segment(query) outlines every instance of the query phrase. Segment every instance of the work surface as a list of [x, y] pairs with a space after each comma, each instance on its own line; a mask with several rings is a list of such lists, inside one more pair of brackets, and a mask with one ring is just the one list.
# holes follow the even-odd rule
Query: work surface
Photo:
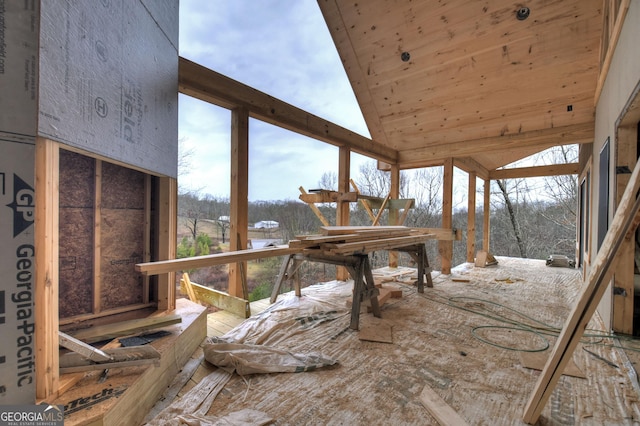
[[[252, 375], [242, 378], [234, 374], [208, 410], [209, 415], [221, 416], [246, 408], [265, 412], [277, 425], [324, 424], [373, 425], [381, 424], [414, 425], [436, 424], [419, 399], [425, 387], [430, 388], [470, 424], [503, 425], [521, 424], [520, 419], [539, 372], [524, 366], [535, 353], [526, 352], [546, 347], [546, 339], [552, 347], [556, 337], [508, 328], [485, 328], [489, 326], [503, 327], [523, 323], [540, 326], [533, 318], [553, 327], [561, 327], [578, 290], [580, 271], [545, 267], [544, 261], [498, 258], [499, 265], [487, 268], [457, 267], [452, 276], [434, 276], [434, 287], [419, 295], [411, 284], [403, 285], [403, 298], [390, 300], [382, 307], [382, 320], [363, 313], [360, 332], [349, 329], [349, 310], [345, 303], [351, 295], [351, 283], [331, 282], [303, 289], [302, 299], [289, 294], [260, 314], [245, 321], [224, 336], [238, 342], [266, 345], [301, 353], [316, 351], [337, 359], [340, 365], [311, 372]], [[563, 376], [543, 414], [540, 424], [631, 424], [640, 420], [637, 394], [630, 379], [629, 360], [621, 350], [599, 345], [613, 340], [597, 338], [579, 346], [574, 356], [577, 377]], [[202, 383], [206, 373], [218, 370], [205, 362], [194, 378]], [[390, 333], [392, 344], [362, 340], [386, 338]], [[585, 351], [583, 347], [614, 364], [617, 368]], [[603, 329], [597, 317], [590, 326]], [[539, 353], [546, 359], [548, 350]]]

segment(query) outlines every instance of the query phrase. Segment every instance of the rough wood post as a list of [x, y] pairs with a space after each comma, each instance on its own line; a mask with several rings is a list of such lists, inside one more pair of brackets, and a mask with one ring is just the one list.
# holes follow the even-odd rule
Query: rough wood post
[[[231, 127], [231, 179], [230, 202], [230, 246], [234, 251], [238, 247], [247, 248], [248, 222], [248, 162], [249, 114], [247, 108], [237, 108], [232, 110]], [[229, 264], [229, 276], [228, 293], [233, 296], [243, 297], [242, 270], [246, 270], [246, 262]]]
[[[390, 192], [390, 198], [395, 200], [399, 199], [400, 185], [400, 170], [397, 164], [392, 164], [390, 172], [391, 181]], [[390, 203], [389, 214], [389, 221], [388, 225], [399, 225], [398, 220], [398, 207], [392, 207]], [[389, 267], [394, 268], [398, 267], [398, 251], [389, 251]]]
[[490, 180], [486, 179], [484, 182], [484, 192], [483, 221], [483, 246], [482, 246], [485, 251], [490, 252], [490, 188]]
[[471, 172], [468, 176], [469, 180], [468, 185], [468, 207], [467, 230], [467, 252], [466, 261], [473, 264], [476, 249], [475, 238], [475, 223], [476, 201], [476, 172]]
[[[443, 200], [442, 223], [442, 228], [452, 228], [452, 209], [453, 187], [453, 162], [452, 157], [444, 161], [443, 192]], [[451, 272], [453, 249], [453, 241], [447, 241], [439, 240], [438, 247], [441, 260], [441, 272], [444, 274], [450, 274]]]
[[[338, 192], [344, 193], [349, 192], [350, 186], [350, 150], [346, 147], [340, 147], [339, 152], [338, 186]], [[349, 209], [350, 205], [349, 201], [338, 201], [337, 205], [336, 220], [336, 226], [348, 226], [350, 223]], [[343, 267], [337, 267], [336, 276], [337, 280], [347, 280], [349, 276], [348, 271]]]
[[40, 399], [55, 399], [59, 385], [59, 371], [58, 330], [59, 326], [58, 297], [58, 252], [59, 192], [59, 147], [56, 142], [39, 137], [36, 141], [35, 200], [35, 256], [36, 260], [35, 279], [35, 346], [35, 365], [36, 397]]

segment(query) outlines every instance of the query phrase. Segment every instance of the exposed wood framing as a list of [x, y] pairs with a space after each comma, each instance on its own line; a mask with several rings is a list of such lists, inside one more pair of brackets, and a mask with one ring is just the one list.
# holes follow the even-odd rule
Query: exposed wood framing
[[[328, 226], [329, 224], [328, 220], [325, 217], [319, 209], [314, 203], [308, 203], [308, 204], [317, 217], [321, 222], [323, 225]], [[301, 186], [300, 185], [299, 190], [301, 192], [301, 196], [303, 195], [307, 195], [307, 193], [305, 189]]]
[[487, 179], [484, 182], [484, 191], [483, 195], [484, 199], [483, 212], [483, 249], [488, 252], [490, 251], [490, 195], [491, 197], [490, 189], [490, 185], [491, 181]]
[[428, 410], [432, 417], [434, 417], [440, 425], [445, 426], [453, 425], [460, 426], [465, 426], [469, 424], [432, 389], [426, 385], [420, 395], [420, 400], [425, 408]]
[[[613, 292], [613, 330], [617, 332], [632, 335], [633, 331], [634, 293], [634, 274], [636, 243], [635, 235], [633, 238], [625, 239], [618, 255], [618, 261], [614, 277], [614, 285], [617, 291]], [[615, 161], [616, 167], [627, 167], [630, 171], [636, 163], [637, 127], [618, 127], [615, 144]], [[630, 177], [629, 173], [617, 173], [615, 177], [616, 205], [619, 205]]]
[[471, 263], [474, 262], [474, 258], [476, 250], [475, 237], [475, 224], [476, 202], [476, 174], [473, 172], [468, 175], [469, 182], [468, 183], [468, 207], [467, 230], [467, 250], [466, 261]]
[[[443, 189], [443, 195], [442, 228], [452, 228], [452, 223], [453, 179], [453, 158], [448, 158], [444, 164]], [[451, 270], [453, 253], [453, 241], [439, 241], [438, 246], [439, 253], [441, 260], [441, 272], [444, 274], [450, 274]]]
[[485, 154], [492, 151], [516, 150], [522, 148], [538, 147], [542, 150], [557, 145], [588, 143], [593, 142], [594, 132], [594, 125], [592, 121], [588, 123], [578, 124], [548, 129], [536, 130], [514, 134], [507, 134], [503, 136], [490, 137], [474, 140], [464, 141], [426, 147], [414, 150], [398, 151], [398, 165], [403, 168], [421, 167], [423, 163], [432, 162], [439, 159], [443, 160], [451, 156], [460, 157], [466, 157], [478, 154]]
[[[610, 17], [616, 20], [613, 25], [609, 27], [610, 31], [607, 38], [609, 42], [607, 46], [601, 46], [601, 49], [606, 49], [606, 54], [600, 68], [595, 93], [594, 105], [597, 105], [612, 61], [614, 52], [622, 30], [622, 28], [631, 0], [620, 0], [620, 4], [618, 12], [615, 16]], [[603, 0], [610, 3], [609, 10], [611, 10], [611, 0]]]
[[59, 146], [56, 142], [38, 137], [36, 141], [35, 226], [35, 256], [37, 260], [35, 271], [35, 340], [35, 360], [36, 398], [41, 399], [55, 398], [58, 392], [59, 380], [58, 323], [59, 319], [58, 304], [58, 269], [59, 175]]
[[475, 173], [477, 177], [484, 179], [489, 179], [489, 171], [483, 166], [471, 157], [463, 157], [461, 158], [454, 158], [454, 166], [469, 173]]
[[94, 242], [93, 247], [93, 311], [94, 315], [101, 312], [101, 286], [102, 282], [101, 275], [101, 265], [102, 261], [101, 248], [101, 243], [102, 203], [102, 160], [95, 159], [95, 177], [94, 186], [95, 190], [94, 209], [94, 233], [93, 238]]
[[640, 161], [635, 167], [601, 247], [590, 269], [588, 278], [584, 285], [571, 313], [567, 320], [543, 371], [540, 375], [523, 414], [523, 420], [530, 424], [536, 423], [573, 353], [578, 344], [602, 297], [614, 272], [612, 266], [616, 263], [619, 250], [629, 232], [633, 231], [632, 227], [637, 225], [636, 216], [640, 207], [640, 198], [636, 198], [640, 184]]
[[[175, 259], [176, 254], [177, 232], [177, 183], [175, 179], [166, 177], [159, 178], [158, 193], [158, 239], [157, 246], [158, 260], [164, 260]], [[158, 310], [171, 310], [175, 309], [175, 270], [171, 270], [157, 277], [158, 287], [157, 291], [158, 297]]]
[[[396, 163], [390, 167], [390, 195], [392, 199], [399, 199], [400, 193], [400, 170]], [[389, 216], [388, 225], [401, 225], [403, 224], [409, 209], [408, 207], [404, 209], [403, 216], [399, 218], [399, 209], [390, 205], [389, 208]], [[398, 267], [398, 251], [389, 251], [389, 267], [394, 268]]]
[[84, 321], [91, 320], [103, 317], [120, 314], [128, 312], [150, 308], [154, 308], [158, 305], [154, 302], [149, 303], [145, 303], [129, 305], [116, 308], [102, 310], [100, 313], [93, 313], [83, 314], [65, 318], [64, 319], [60, 319], [59, 324], [64, 325], [72, 324]]
[[[345, 147], [341, 147], [339, 151], [338, 178], [338, 191], [343, 192], [348, 192], [350, 185], [350, 164], [351, 154], [349, 149]], [[341, 201], [343, 202], [338, 202], [336, 213], [336, 226], [348, 226], [350, 223], [349, 207], [350, 208], [349, 202]], [[336, 277], [339, 280], [347, 280], [349, 275], [347, 270], [343, 267], [337, 266]]]
[[[151, 175], [145, 173], [144, 189], [145, 193], [144, 210], [144, 217], [145, 219], [143, 236], [144, 242], [143, 262], [149, 262], [151, 259], [151, 221], [152, 217], [151, 196]], [[149, 303], [150, 297], [149, 291], [150, 285], [150, 281], [148, 276], [143, 276], [143, 304]]]
[[204, 101], [229, 109], [240, 107], [246, 108], [251, 116], [266, 122], [333, 145], [346, 148], [367, 156], [371, 156], [390, 163], [396, 163], [396, 151], [383, 145], [284, 102], [266, 94], [181, 57], [179, 61], [179, 88], [180, 92]]
[[[236, 108], [232, 110], [231, 123], [231, 178], [230, 201], [230, 247], [237, 249], [247, 247], [248, 221], [248, 184], [249, 114], [247, 108]], [[247, 269], [246, 262], [229, 264], [229, 286], [228, 291], [230, 295], [238, 297], [245, 297], [243, 289], [243, 272]]]
[[559, 164], [540, 166], [501, 169], [495, 170], [489, 172], [489, 178], [493, 180], [502, 179], [511, 179], [537, 177], [541, 177], [578, 174], [579, 170], [579, 163], [568, 163], [566, 164]]

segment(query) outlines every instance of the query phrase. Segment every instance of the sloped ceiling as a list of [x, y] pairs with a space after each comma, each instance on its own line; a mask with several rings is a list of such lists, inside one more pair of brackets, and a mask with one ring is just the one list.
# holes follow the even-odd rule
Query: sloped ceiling
[[[517, 2], [500, 0], [473, 1], [465, 0], [317, 0], [340, 55], [374, 141], [397, 151], [400, 167], [405, 168], [437, 163], [448, 157], [461, 158], [469, 157], [489, 171], [554, 145], [592, 142], [594, 125], [594, 99], [599, 67], [599, 50], [602, 27], [601, 0], [534, 0]], [[529, 11], [528, 19], [519, 20], [516, 14], [525, 6]]]

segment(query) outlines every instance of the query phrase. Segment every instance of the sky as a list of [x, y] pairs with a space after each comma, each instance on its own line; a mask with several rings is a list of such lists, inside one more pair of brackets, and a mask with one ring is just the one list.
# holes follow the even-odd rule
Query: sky
[[[180, 0], [180, 14], [179, 55], [362, 135], [370, 136], [345, 72], [316, 0], [218, 0], [214, 1]], [[316, 188], [324, 172], [338, 173], [338, 148], [251, 118], [249, 125], [249, 201], [298, 199], [300, 185], [307, 189]], [[228, 198], [230, 185], [230, 111], [180, 94], [179, 101], [179, 136], [181, 152], [189, 152], [184, 161], [188, 167], [180, 167], [178, 182], [182, 190], [198, 191], [219, 198]], [[360, 165], [371, 158], [351, 153], [351, 177], [357, 175]]]

